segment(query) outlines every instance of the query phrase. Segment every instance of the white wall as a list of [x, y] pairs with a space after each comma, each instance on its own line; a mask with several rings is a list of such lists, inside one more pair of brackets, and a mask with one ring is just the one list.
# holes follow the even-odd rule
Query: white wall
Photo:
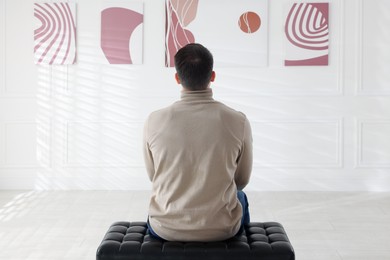
[[[149, 189], [141, 153], [142, 126], [146, 117], [151, 111], [170, 104], [180, 97], [179, 90], [173, 79], [174, 70], [164, 67], [164, 0], [144, 0], [144, 64], [136, 66], [126, 65], [102, 65], [97, 62], [99, 54], [100, 6], [103, 0], [77, 0], [78, 62], [71, 66], [38, 66], [33, 64], [33, 0], [0, 0], [0, 189]], [[269, 1], [269, 66], [264, 68], [216, 68], [217, 80], [213, 86], [215, 98], [247, 114], [252, 124], [254, 139], [254, 169], [249, 190], [349, 190], [390, 191], [390, 35], [389, 26], [390, 0], [332, 0], [330, 6], [331, 45], [330, 52], [330, 67], [283, 67], [284, 48], [283, 19], [285, 0]]]

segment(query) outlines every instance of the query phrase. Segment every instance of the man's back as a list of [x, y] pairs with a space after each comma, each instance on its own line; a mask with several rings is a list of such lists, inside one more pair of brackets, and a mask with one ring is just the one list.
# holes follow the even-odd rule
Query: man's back
[[150, 203], [149, 217], [150, 225], [157, 234], [166, 240], [197, 241], [207, 241], [227, 239], [237, 233], [240, 227], [242, 215], [242, 208], [237, 198], [237, 189], [242, 190], [249, 180], [252, 164], [252, 141], [250, 125], [245, 115], [234, 110], [212, 99], [212, 92], [209, 88], [201, 91], [183, 91], [181, 100], [166, 108], [152, 113], [145, 124], [144, 141], [145, 160], [148, 173], [153, 185], [153, 191]]

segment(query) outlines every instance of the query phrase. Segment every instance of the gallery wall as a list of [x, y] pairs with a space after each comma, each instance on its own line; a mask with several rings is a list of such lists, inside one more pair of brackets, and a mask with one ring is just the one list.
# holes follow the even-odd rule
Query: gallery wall
[[[88, 0], [69, 1], [77, 6], [77, 59], [74, 65], [34, 65], [34, 31], [33, 0], [0, 0], [0, 189], [68, 190], [73, 189], [87, 190], [106, 189], [133, 190], [150, 189], [142, 158], [142, 133], [143, 123], [150, 112], [170, 104], [180, 98], [180, 86], [174, 82], [174, 69], [165, 67], [165, 2], [161, 0], [144, 0], [143, 47], [142, 64], [113, 65], [103, 63], [100, 45], [100, 14], [102, 7], [110, 1]], [[330, 41], [328, 66], [284, 66], [286, 50], [286, 37], [284, 31], [286, 8], [292, 1], [279, 0], [268, 2], [268, 61], [266, 66], [242, 66], [216, 67], [217, 78], [212, 86], [215, 98], [246, 114], [251, 122], [254, 141], [254, 167], [249, 190], [372, 191], [390, 191], [390, 55], [390, 32], [387, 27], [389, 23], [390, 2], [386, 0], [329, 0], [329, 21]], [[221, 7], [215, 18], [223, 17], [225, 7]], [[226, 5], [233, 4], [234, 0], [226, 0]]]

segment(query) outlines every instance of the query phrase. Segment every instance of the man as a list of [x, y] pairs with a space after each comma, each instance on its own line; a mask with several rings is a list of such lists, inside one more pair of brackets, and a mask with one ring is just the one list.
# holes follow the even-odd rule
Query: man
[[175, 54], [176, 82], [182, 85], [181, 100], [166, 108], [153, 112], [146, 121], [144, 129], [144, 155], [147, 172], [152, 184], [152, 195], [150, 201], [148, 225], [153, 235], [164, 240], [175, 241], [215, 241], [227, 239], [237, 234], [249, 220], [248, 203], [245, 195], [242, 191], [249, 181], [252, 168], [252, 136], [249, 122], [244, 114], [236, 111], [213, 99], [210, 85], [215, 79], [212, 54], [200, 44], [188, 44]]

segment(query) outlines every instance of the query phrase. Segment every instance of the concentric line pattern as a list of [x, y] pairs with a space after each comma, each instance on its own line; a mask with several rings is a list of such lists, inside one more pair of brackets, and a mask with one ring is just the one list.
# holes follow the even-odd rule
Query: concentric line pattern
[[329, 42], [328, 14], [327, 9], [327, 3], [321, 3], [317, 4], [313, 3], [295, 3], [292, 7], [288, 15], [285, 26], [286, 35], [289, 41], [294, 45], [301, 48], [312, 50], [327, 50]]
[[34, 50], [36, 64], [74, 64], [76, 60], [76, 36], [75, 13], [75, 5], [69, 3], [60, 2], [56, 3], [34, 3], [34, 17], [40, 22], [40, 26], [34, 30], [34, 41], [35, 45]]

